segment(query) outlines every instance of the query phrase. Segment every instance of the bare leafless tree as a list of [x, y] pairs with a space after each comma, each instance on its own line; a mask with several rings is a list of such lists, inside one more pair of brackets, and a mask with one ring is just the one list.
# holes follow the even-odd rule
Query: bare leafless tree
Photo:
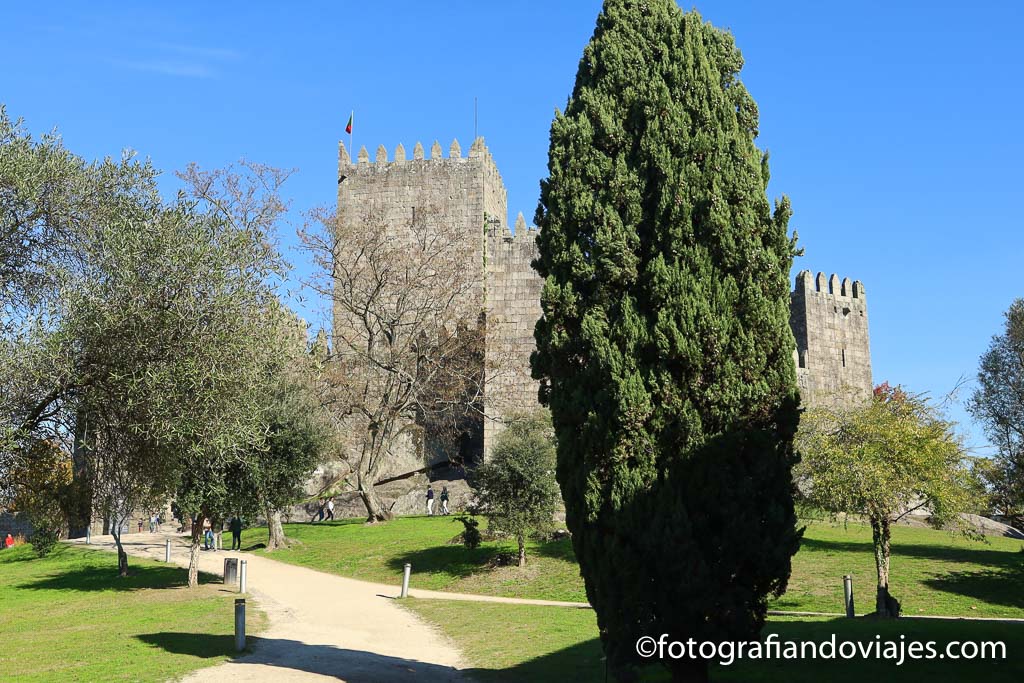
[[330, 357], [324, 375], [324, 399], [339, 427], [352, 440], [347, 455], [359, 494], [371, 523], [392, 517], [372, 487], [405, 435], [428, 424], [434, 431], [454, 430], [470, 416], [482, 420], [484, 319], [483, 312], [484, 265], [481, 244], [445, 216], [439, 207], [420, 207], [410, 221], [397, 224], [378, 211], [366, 210], [355, 220], [344, 221], [326, 211], [315, 212], [301, 236], [317, 267], [311, 286], [333, 304], [334, 320]]

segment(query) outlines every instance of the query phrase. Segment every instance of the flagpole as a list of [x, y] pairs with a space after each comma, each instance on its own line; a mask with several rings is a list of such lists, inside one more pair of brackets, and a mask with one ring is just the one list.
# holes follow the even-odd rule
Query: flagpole
[[350, 120], [352, 123], [349, 134], [350, 136], [350, 143], [351, 155], [356, 155], [356, 152], [354, 148], [353, 141], [353, 135], [352, 130], [354, 130], [354, 111], [353, 109], [350, 115]]

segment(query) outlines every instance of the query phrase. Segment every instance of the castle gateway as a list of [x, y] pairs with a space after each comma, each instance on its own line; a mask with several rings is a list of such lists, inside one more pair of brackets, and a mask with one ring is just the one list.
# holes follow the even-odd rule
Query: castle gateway
[[[469, 241], [467, 272], [479, 271], [478, 310], [486, 312], [485, 366], [500, 369], [486, 379], [482, 429], [476, 429], [467, 454], [472, 459], [488, 452], [506, 417], [537, 407], [537, 384], [530, 376], [529, 357], [534, 348], [533, 328], [541, 314], [540, 297], [543, 282], [530, 264], [537, 255], [536, 229], [528, 227], [520, 212], [513, 233], [507, 223], [507, 194], [498, 170], [482, 138], [476, 138], [465, 158], [457, 141], [452, 142], [447, 158], [435, 141], [427, 158], [422, 145], [417, 142], [410, 159], [400, 144], [389, 161], [386, 148], [379, 146], [372, 163], [364, 146], [354, 164], [343, 144], [339, 144], [338, 218], [343, 222], [360, 220], [368, 210], [395, 225], [407, 224], [414, 211], [442, 207], [438, 214]], [[863, 284], [803, 271], [798, 276], [791, 297], [791, 324], [796, 343], [794, 358], [802, 399], [805, 404], [843, 404], [870, 397], [872, 386], [867, 311]], [[406, 472], [447, 459], [447, 454], [430, 450], [428, 438], [396, 457], [393, 473]], [[335, 327], [345, 322], [335, 315]]]

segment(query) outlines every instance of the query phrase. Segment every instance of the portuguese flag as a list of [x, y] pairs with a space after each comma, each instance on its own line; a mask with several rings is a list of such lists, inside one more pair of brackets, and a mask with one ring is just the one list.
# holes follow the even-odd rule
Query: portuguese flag
[[346, 126], [345, 131], [347, 134], [351, 134], [352, 132], [353, 121], [354, 111], [350, 114], [350, 117]]

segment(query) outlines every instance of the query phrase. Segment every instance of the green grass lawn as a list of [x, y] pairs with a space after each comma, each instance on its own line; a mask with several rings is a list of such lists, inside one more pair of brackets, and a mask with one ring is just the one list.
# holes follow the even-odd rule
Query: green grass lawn
[[[364, 525], [361, 520], [285, 525], [287, 535], [299, 542], [294, 547], [273, 553], [272, 558], [364, 580], [399, 585], [405, 561], [413, 565], [413, 587], [447, 591], [586, 602], [586, 596], [569, 540], [529, 544], [527, 569], [511, 567], [489, 568], [486, 563], [500, 553], [513, 551], [511, 542], [489, 542], [474, 551], [448, 543], [463, 527], [452, 517], [405, 517], [381, 525]], [[903, 603], [904, 613], [976, 617], [1024, 617], [1024, 556], [1021, 542], [996, 536], [984, 544], [931, 529], [897, 527], [893, 528], [892, 593]], [[860, 524], [840, 525], [809, 521], [801, 549], [793, 560], [793, 571], [787, 593], [770, 604], [773, 609], [792, 611], [842, 612], [842, 576], [853, 574], [858, 614], [873, 611], [875, 577], [870, 529]], [[266, 529], [250, 529], [243, 536], [244, 545], [253, 546], [266, 542]]]
[[[869, 643], [877, 639], [899, 641], [901, 636], [922, 641], [934, 640], [941, 647], [952, 640], [1004, 641], [1008, 659], [996, 661], [909, 660], [901, 665], [884, 659], [822, 660], [745, 660], [728, 666], [716, 665], [712, 670], [712, 681], [814, 683], [857, 683], [894, 680], [1016, 682], [1024, 679], [1024, 624], [969, 621], [841, 619], [776, 617], [770, 620], [763, 634], [778, 633], [780, 640], [823, 641], [836, 634], [838, 641], [849, 640]], [[468, 673], [482, 683], [511, 683], [517, 681], [604, 681], [604, 666], [594, 613], [585, 609], [407, 599], [401, 604], [435, 625], [459, 647], [473, 668]], [[669, 681], [666, 671], [657, 666], [646, 669], [643, 681]]]
[[[286, 535], [297, 543], [290, 548], [266, 554], [274, 559], [363, 580], [400, 585], [404, 563], [412, 563], [415, 588], [519, 597], [540, 597], [554, 600], [587, 601], [569, 541], [542, 543], [531, 541], [528, 545], [528, 567], [523, 570], [513, 567], [488, 568], [487, 563], [499, 555], [516, 551], [513, 542], [487, 542], [475, 550], [469, 550], [460, 544], [448, 545], [449, 541], [464, 529], [454, 516], [400, 517], [386, 524], [366, 525], [361, 519], [311, 524], [285, 524]], [[259, 547], [267, 541], [265, 527], [243, 531], [243, 548]]]
[[[187, 570], [133, 557], [129, 559], [132, 576], [118, 579], [116, 554], [59, 544], [49, 557], [38, 559], [27, 544], [0, 552], [0, 680], [37, 681], [165, 681], [203, 667], [222, 662], [233, 654], [233, 601], [238, 593], [226, 590], [218, 580], [201, 573], [198, 589], [186, 588]], [[249, 609], [247, 627], [250, 633], [258, 631], [265, 619], [256, 609]]]

